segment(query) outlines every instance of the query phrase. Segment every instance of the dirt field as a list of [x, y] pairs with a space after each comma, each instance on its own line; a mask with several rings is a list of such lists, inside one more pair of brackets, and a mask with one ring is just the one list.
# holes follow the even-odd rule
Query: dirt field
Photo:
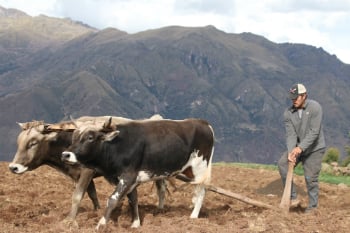
[[[154, 232], [189, 233], [230, 232], [322, 232], [326, 233], [335, 232], [350, 232], [350, 188], [342, 185], [332, 185], [321, 183], [319, 210], [311, 214], [304, 214], [303, 209], [307, 206], [304, 178], [297, 175], [295, 179], [303, 205], [287, 214], [283, 214], [280, 210], [267, 209], [256, 207], [228, 197], [208, 191], [198, 219], [190, 219], [192, 191], [192, 186], [187, 187], [182, 191], [174, 192], [174, 188], [169, 186], [170, 192], [167, 196], [165, 209], [160, 212], [157, 208], [157, 201], [156, 190], [152, 183], [144, 184], [139, 187], [139, 204], [141, 219], [141, 227], [137, 229], [130, 228], [131, 218], [127, 202], [125, 200], [119, 211], [114, 214], [113, 218], [101, 232], [136, 232], [149, 233]], [[57, 233], [68, 232], [93, 232], [96, 225], [103, 213], [107, 198], [114, 188], [102, 178], [95, 179], [97, 191], [102, 209], [94, 212], [91, 201], [85, 196], [77, 218], [78, 227], [63, 221], [70, 209], [71, 201], [71, 196], [74, 186], [71, 180], [51, 168], [45, 166], [22, 175], [16, 175], [9, 172], [8, 163], [0, 162], [0, 232], [4, 233], [43, 232]], [[282, 190], [278, 172], [274, 171], [222, 166], [214, 166], [212, 183], [217, 186], [262, 202], [278, 207], [281, 198]], [[178, 186], [184, 183], [177, 181]]]

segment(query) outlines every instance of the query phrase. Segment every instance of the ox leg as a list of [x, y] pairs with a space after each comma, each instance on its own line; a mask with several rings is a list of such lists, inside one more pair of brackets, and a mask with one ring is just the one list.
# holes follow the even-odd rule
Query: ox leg
[[88, 195], [91, 200], [92, 201], [94, 206], [94, 210], [100, 209], [100, 205], [98, 200], [95, 186], [93, 179], [92, 179], [87, 188]]
[[194, 192], [194, 196], [192, 200], [193, 204], [194, 204], [194, 208], [192, 212], [190, 217], [193, 218], [198, 218], [199, 213], [204, 199], [205, 193], [205, 186], [201, 184], [197, 184], [195, 189]]
[[160, 179], [155, 181], [157, 189], [158, 199], [159, 197], [158, 207], [159, 209], [163, 209], [164, 208], [164, 204], [166, 188], [166, 183], [165, 179]]
[[[75, 220], [79, 207], [81, 201], [84, 195], [87, 188], [92, 181], [92, 178], [95, 173], [95, 171], [88, 169], [90, 170], [85, 169], [87, 170], [82, 170], [78, 181], [75, 188], [72, 198], [72, 205], [71, 210], [69, 214], [66, 219], [67, 220]], [[96, 189], [95, 191], [95, 196], [96, 194]], [[97, 201], [97, 196], [96, 199]]]
[[132, 212], [132, 223], [131, 227], [134, 228], [138, 228], [140, 225], [140, 221], [138, 207], [138, 203], [137, 188], [135, 187], [132, 192], [128, 193], [127, 195], [129, 200], [129, 204]]
[[101, 226], [105, 226], [109, 220], [112, 212], [118, 205], [120, 201], [122, 201], [125, 196], [132, 187], [133, 182], [132, 184], [131, 182], [121, 178], [115, 190], [108, 200], [106, 210], [104, 216], [100, 219], [96, 228], [97, 231]]

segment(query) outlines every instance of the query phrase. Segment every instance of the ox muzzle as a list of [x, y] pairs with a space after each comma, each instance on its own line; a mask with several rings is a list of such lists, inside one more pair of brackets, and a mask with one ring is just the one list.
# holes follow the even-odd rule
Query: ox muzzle
[[11, 163], [10, 165], [9, 163], [9, 168], [12, 173], [19, 174], [26, 172], [28, 169], [29, 168], [20, 164], [15, 163]]
[[64, 151], [63, 153], [62, 151], [61, 159], [63, 162], [71, 164], [75, 164], [79, 162], [78, 161], [75, 154], [72, 152], [68, 151]]

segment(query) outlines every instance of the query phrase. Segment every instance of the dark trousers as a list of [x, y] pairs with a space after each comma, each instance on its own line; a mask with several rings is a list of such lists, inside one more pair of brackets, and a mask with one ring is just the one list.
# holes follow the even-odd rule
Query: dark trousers
[[[303, 165], [305, 181], [307, 189], [309, 201], [308, 207], [318, 207], [319, 185], [318, 178], [321, 170], [322, 164], [322, 160], [326, 149], [322, 149], [308, 154], [302, 154], [298, 157], [296, 165], [301, 161]], [[283, 154], [278, 162], [279, 173], [280, 173], [283, 184], [284, 186], [288, 170], [288, 152], [283, 153]], [[292, 185], [291, 199], [297, 199], [297, 194], [296, 189], [294, 183]]]

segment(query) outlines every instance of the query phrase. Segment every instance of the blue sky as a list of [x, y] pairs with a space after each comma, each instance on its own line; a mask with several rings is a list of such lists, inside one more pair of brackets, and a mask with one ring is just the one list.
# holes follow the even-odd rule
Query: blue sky
[[329, 53], [334, 54], [345, 63], [350, 64], [350, 32], [348, 24], [350, 20], [350, 0], [0, 0], [0, 6], [7, 8], [16, 8], [32, 16], [42, 14], [53, 17], [66, 18], [83, 22], [99, 29], [110, 27], [132, 33], [173, 25], [186, 26], [203, 26], [212, 25], [220, 30], [230, 33], [250, 32], [264, 37], [274, 42], [279, 43], [289, 42], [306, 44], [321, 47]]

